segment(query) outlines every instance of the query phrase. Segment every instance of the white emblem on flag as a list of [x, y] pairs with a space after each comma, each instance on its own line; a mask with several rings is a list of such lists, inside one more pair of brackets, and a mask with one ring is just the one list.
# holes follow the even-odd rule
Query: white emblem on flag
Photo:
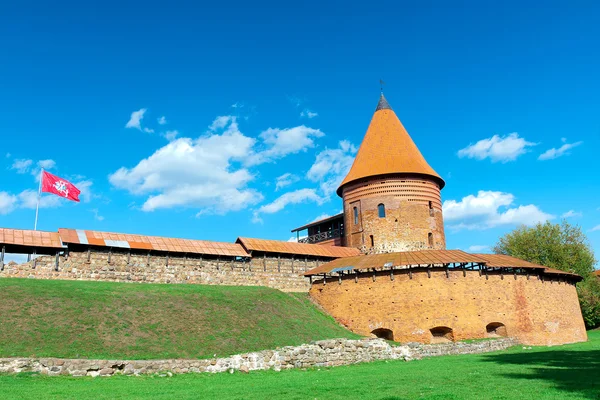
[[54, 188], [65, 197], [68, 197], [68, 191], [67, 186], [65, 182], [61, 180], [60, 180], [56, 182], [55, 181]]

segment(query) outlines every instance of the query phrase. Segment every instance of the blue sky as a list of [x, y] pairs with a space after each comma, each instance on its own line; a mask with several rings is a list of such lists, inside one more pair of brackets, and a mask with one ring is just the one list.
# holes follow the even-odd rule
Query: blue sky
[[360, 2], [304, 2], [291, 6], [278, 2], [212, 2], [206, 6], [195, 3], [101, 2], [13, 2], [0, 5], [0, 180], [0, 227], [33, 228], [37, 170], [41, 164], [84, 189], [80, 205], [44, 195], [38, 229], [53, 230], [64, 227], [226, 241], [242, 236], [288, 240], [292, 228], [341, 210], [341, 201], [334, 193], [366, 131], [379, 96], [379, 78], [385, 79], [385, 95], [423, 154], [448, 185], [442, 190], [448, 248], [484, 250], [516, 225], [544, 220], [560, 221], [563, 216], [582, 227], [600, 256], [600, 189], [597, 151], [600, 147], [600, 23], [600, 5], [596, 2], [523, 2]]

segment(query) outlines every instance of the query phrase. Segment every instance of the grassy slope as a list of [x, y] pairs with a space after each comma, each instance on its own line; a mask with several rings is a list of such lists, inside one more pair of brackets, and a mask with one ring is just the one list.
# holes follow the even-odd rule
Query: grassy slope
[[152, 376], [138, 377], [82, 378], [31, 376], [0, 376], [0, 387], [5, 398], [42, 398], [75, 399], [84, 398], [173, 399], [221, 398], [226, 399], [347, 399], [351, 398], [391, 400], [396, 399], [562, 399], [600, 399], [600, 331], [589, 332], [590, 341], [586, 343], [552, 347], [540, 347], [527, 350], [517, 347], [507, 351], [477, 355], [445, 356], [410, 362], [396, 361], [371, 363], [330, 369], [254, 372], [247, 374], [220, 374], [180, 375], [169, 378]]
[[19, 279], [0, 279], [0, 357], [25, 356], [50, 356], [68, 358], [134, 359], [163, 358], [202, 358], [299, 344], [325, 338], [357, 336], [337, 325], [333, 319], [321, 312], [311, 304], [305, 294], [287, 294], [269, 288], [186, 285], [140, 284], [70, 281], [54, 281]]

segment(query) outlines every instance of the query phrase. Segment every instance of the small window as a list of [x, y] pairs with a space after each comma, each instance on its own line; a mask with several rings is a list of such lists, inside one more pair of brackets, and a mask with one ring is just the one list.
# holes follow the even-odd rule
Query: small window
[[429, 203], [429, 214], [430, 216], [434, 216], [434, 211], [432, 201], [427, 202]]
[[432, 248], [434, 244], [433, 239], [433, 235], [430, 231], [430, 233], [428, 233], [428, 243], [430, 248]]
[[385, 218], [385, 208], [384, 204], [379, 204], [378, 207], [378, 214], [379, 218]]
[[371, 247], [374, 247], [374, 236], [372, 235], [370, 235], [370, 239]]
[[357, 225], [358, 223], [358, 211], [357, 207], [354, 207], [353, 210], [354, 220], [354, 224]]

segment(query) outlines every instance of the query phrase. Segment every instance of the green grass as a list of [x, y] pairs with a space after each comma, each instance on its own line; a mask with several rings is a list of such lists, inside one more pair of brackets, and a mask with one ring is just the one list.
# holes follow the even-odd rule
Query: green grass
[[320, 311], [310, 302], [306, 294], [289, 294], [263, 287], [243, 287], [152, 284], [133, 284], [98, 282], [8, 279], [0, 279], [0, 357], [17, 357], [22, 356], [45, 357], [114, 359], [204, 358], [228, 355], [289, 345], [297, 345], [315, 340], [338, 337], [357, 338], [357, 336], [337, 324], [333, 319]]
[[590, 342], [556, 347], [536, 347], [531, 350], [524, 350], [519, 346], [507, 351], [484, 354], [437, 357], [411, 362], [395, 361], [364, 364], [326, 369], [296, 370], [278, 372], [268, 371], [228, 374], [200, 374], [176, 375], [172, 377], [144, 376], [136, 377], [116, 376], [105, 378], [50, 377], [35, 375], [0, 376], [0, 386], [4, 399], [20, 398], [75, 399], [85, 398], [104, 399], [122, 398], [135, 399], [190, 399], [207, 398], [230, 399], [376, 399], [382, 400], [405, 399], [600, 399], [600, 331], [589, 332]]

